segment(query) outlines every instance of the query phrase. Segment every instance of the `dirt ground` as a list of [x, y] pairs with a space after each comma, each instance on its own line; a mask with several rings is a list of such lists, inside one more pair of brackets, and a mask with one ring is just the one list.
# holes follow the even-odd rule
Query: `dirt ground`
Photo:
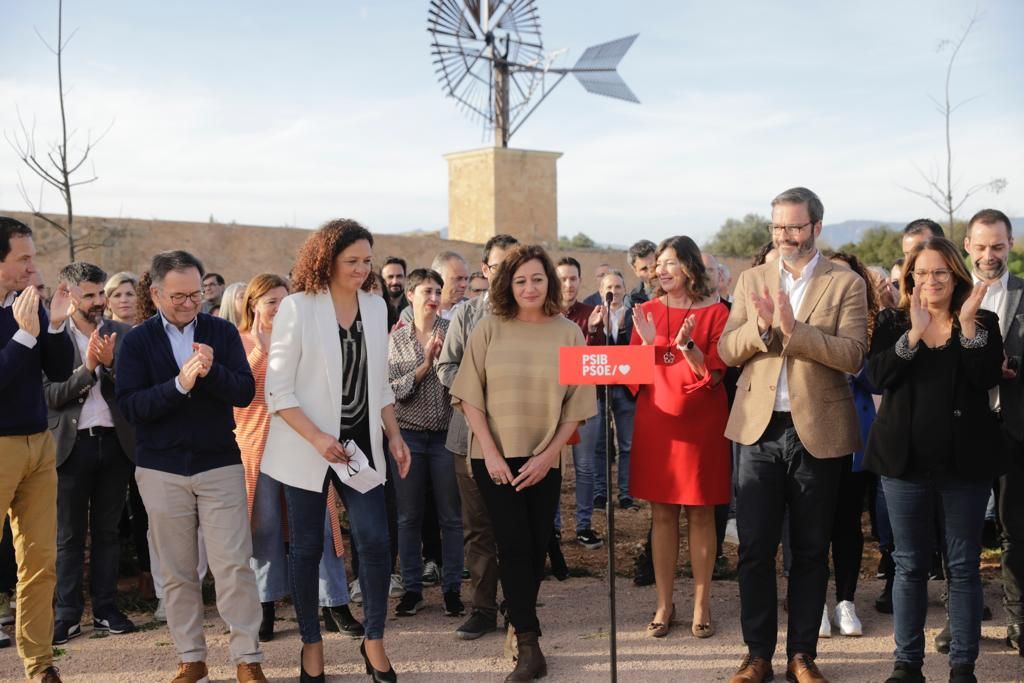
[[[744, 652], [740, 629], [738, 585], [733, 578], [715, 582], [712, 611], [718, 634], [704, 641], [689, 634], [692, 584], [683, 571], [675, 586], [680, 622], [665, 639], [652, 639], [644, 633], [654, 607], [654, 587], [635, 588], [631, 580], [633, 558], [649, 526], [649, 508], [636, 512], [616, 512], [618, 679], [626, 683], [728, 681]], [[545, 632], [541, 642], [549, 665], [548, 682], [609, 681], [608, 601], [606, 575], [607, 550], [586, 551], [566, 536], [563, 549], [574, 576], [563, 583], [550, 579], [542, 586], [539, 614]], [[443, 617], [439, 588], [426, 589], [427, 609], [411, 619], [388, 616], [386, 636], [390, 655], [401, 680], [464, 683], [502, 681], [512, 665], [502, 657], [502, 636], [497, 634], [468, 642], [455, 639], [453, 632], [461, 619]], [[151, 622], [151, 607], [126, 594], [123, 601], [137, 609], [130, 615], [142, 628], [135, 634], [101, 637], [83, 625], [84, 635], [57, 649], [56, 663], [66, 681], [104, 683], [123, 680], [130, 683], [167, 682], [178, 661], [166, 627]], [[866, 635], [859, 638], [835, 637], [819, 642], [819, 665], [833, 683], [882, 681], [891, 670], [892, 642], [891, 617], [876, 612], [872, 605], [883, 584], [874, 578], [877, 556], [875, 544], [867, 542], [857, 605]], [[985, 562], [986, 600], [996, 618], [983, 624], [982, 654], [976, 671], [980, 682], [1024, 681], [1024, 660], [1002, 646], [1001, 591], [992, 560]], [[272, 681], [296, 680], [299, 634], [291, 607], [279, 606], [276, 640], [264, 645], [264, 670]], [[325, 633], [328, 681], [367, 681], [358, 652], [358, 642]], [[205, 621], [212, 681], [234, 681], [234, 667], [228, 662], [226, 629], [213, 606], [207, 606]], [[948, 679], [948, 659], [933, 652], [930, 642], [943, 625], [942, 582], [931, 582], [926, 638], [929, 646], [924, 671], [931, 682]], [[14, 647], [0, 651], [0, 681], [21, 681], [22, 669]], [[562, 497], [564, 520], [573, 520], [570, 476]], [[785, 655], [775, 656], [776, 681], [784, 680]], [[785, 614], [780, 607], [780, 649], [784, 652]], [[595, 514], [594, 527], [604, 536], [605, 514]], [[735, 547], [727, 544], [727, 554], [735, 567]], [[681, 564], [686, 561], [685, 528]], [[780, 579], [780, 596], [785, 593], [784, 579]]]

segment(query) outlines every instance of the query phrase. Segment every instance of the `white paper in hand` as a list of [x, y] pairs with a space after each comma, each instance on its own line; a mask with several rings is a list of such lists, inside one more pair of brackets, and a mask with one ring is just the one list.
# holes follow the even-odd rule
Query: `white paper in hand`
[[364, 493], [384, 483], [384, 477], [370, 466], [366, 455], [354, 441], [346, 441], [344, 445], [346, 454], [349, 458], [348, 463], [331, 463], [331, 466], [337, 474], [341, 482], [359, 492]]

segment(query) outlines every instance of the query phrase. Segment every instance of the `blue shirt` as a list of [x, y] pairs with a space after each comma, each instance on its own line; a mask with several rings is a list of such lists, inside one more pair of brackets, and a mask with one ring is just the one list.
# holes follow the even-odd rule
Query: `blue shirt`
[[[198, 317], [194, 319], [181, 330], [165, 318], [162, 312], [158, 312], [165, 333], [170, 344], [175, 361], [180, 369], [193, 353], [194, 334]], [[175, 378], [175, 386], [180, 393], [185, 394], [189, 393], [182, 386], [177, 378]]]

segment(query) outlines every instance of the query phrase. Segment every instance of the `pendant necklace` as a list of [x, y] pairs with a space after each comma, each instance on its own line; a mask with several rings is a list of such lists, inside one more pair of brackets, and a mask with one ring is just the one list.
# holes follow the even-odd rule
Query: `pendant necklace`
[[[666, 330], [666, 338], [674, 340], [674, 336], [671, 332], [671, 314], [672, 308], [669, 303], [667, 294], [665, 297], [665, 305], [667, 309], [666, 316], [667, 329]], [[663, 355], [662, 359], [665, 365], [673, 365], [676, 361], [676, 357], [674, 351], [674, 347], [670, 346]], [[684, 323], [693, 306], [692, 302], [682, 317]]]

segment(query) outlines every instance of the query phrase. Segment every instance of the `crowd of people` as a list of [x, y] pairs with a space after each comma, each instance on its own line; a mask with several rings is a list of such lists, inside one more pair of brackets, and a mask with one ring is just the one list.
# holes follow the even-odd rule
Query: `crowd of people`
[[[299, 681], [325, 681], [324, 629], [358, 639], [366, 673], [375, 681], [398, 680], [384, 636], [390, 597], [396, 617], [413, 617], [426, 606], [425, 587], [440, 585], [441, 610], [460, 621], [453, 635], [470, 641], [505, 627], [506, 648], [515, 663], [505, 681], [530, 681], [547, 674], [536, 601], [546, 572], [567, 579], [559, 501], [564, 463], [573, 463], [575, 543], [592, 550], [604, 544], [591, 522], [596, 511], [651, 509], [651, 529], [634, 580], [654, 587], [647, 636], [665, 638], [678, 620], [674, 593], [684, 512], [693, 582], [691, 634], [699, 639], [715, 636], [712, 585], [726, 564], [721, 544], [730, 516], [736, 521], [743, 658], [731, 683], [769, 682], [779, 633], [776, 555], [784, 546], [787, 681], [826, 682], [816, 661], [819, 638], [862, 635], [854, 601], [863, 553], [862, 513], [869, 511], [886, 585], [874, 607], [893, 616], [894, 665], [887, 683], [921, 682], [929, 578], [947, 577], [947, 624], [934, 646], [949, 656], [951, 683], [974, 682], [984, 605], [979, 566], [986, 529], [1001, 533], [1006, 643], [1022, 655], [1024, 526], [1024, 389], [1018, 377], [1024, 346], [1024, 281], [1008, 272], [1013, 227], [1005, 213], [988, 208], [971, 217], [962, 252], [933, 220], [919, 219], [903, 230], [904, 257], [887, 270], [820, 246], [824, 207], [814, 192], [797, 186], [774, 197], [764, 247], [733, 284], [728, 267], [684, 235], [632, 244], [626, 261], [640, 283], [628, 292], [624, 273], [604, 263], [593, 274], [593, 295], [580, 299], [585, 274], [579, 262], [499, 234], [484, 244], [479, 271], [462, 254], [446, 250], [421, 267], [389, 255], [375, 271], [374, 236], [354, 220], [331, 220], [308, 237], [288, 274], [260, 273], [247, 282], [228, 283], [186, 250], [160, 252], [141, 277], [77, 260], [61, 269], [51, 298], [44, 297], [30, 227], [0, 216], [0, 508], [9, 511], [0, 552], [0, 624], [11, 624], [28, 679], [60, 683], [52, 648], [82, 634], [86, 545], [93, 630], [123, 635], [137, 628], [116, 603], [122, 528], [127, 520], [140, 568], [139, 592], [159, 599], [155, 619], [166, 621], [180, 662], [172, 683], [208, 681], [202, 581], [211, 574], [239, 683], [264, 681], [261, 644], [274, 638], [277, 602], [291, 599], [301, 642]], [[608, 344], [653, 346], [656, 372], [651, 385], [601, 387], [558, 384], [560, 347]], [[606, 482], [607, 459], [617, 460], [616, 481]], [[836, 609], [828, 610], [829, 573], [834, 579]]]

